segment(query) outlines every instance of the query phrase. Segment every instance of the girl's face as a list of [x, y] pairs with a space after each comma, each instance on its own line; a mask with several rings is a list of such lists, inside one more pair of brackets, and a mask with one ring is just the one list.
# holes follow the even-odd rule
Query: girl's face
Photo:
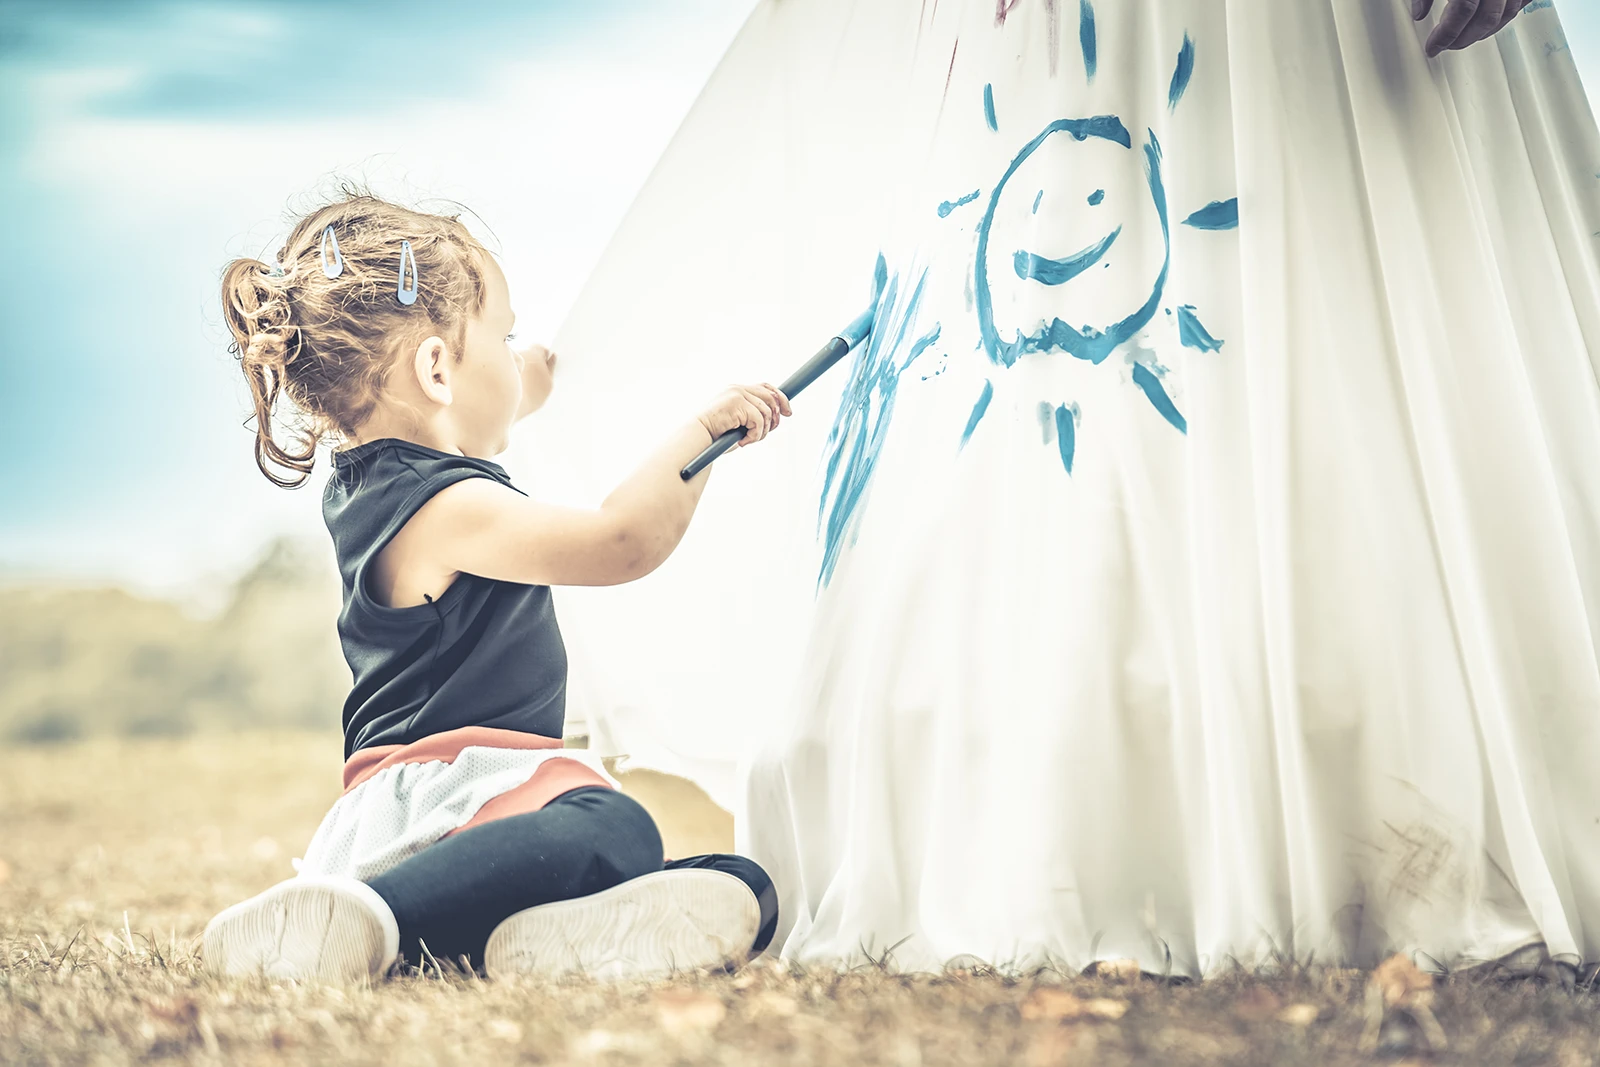
[[450, 407], [459, 431], [464, 453], [485, 457], [497, 455], [507, 447], [510, 429], [523, 405], [524, 359], [511, 345], [515, 315], [511, 309], [508, 286], [502, 271], [492, 258], [485, 256], [486, 302], [481, 314], [467, 322], [462, 355], [452, 374], [452, 398]]

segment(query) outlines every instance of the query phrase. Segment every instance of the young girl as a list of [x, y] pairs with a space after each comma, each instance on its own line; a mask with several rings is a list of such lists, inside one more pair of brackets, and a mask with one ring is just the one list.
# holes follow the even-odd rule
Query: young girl
[[[322, 506], [344, 585], [338, 631], [355, 683], [344, 708], [345, 792], [319, 826], [295, 877], [217, 915], [204, 932], [204, 959], [215, 972], [347, 980], [383, 974], [398, 958], [461, 960], [495, 974], [570, 970], [616, 978], [736, 962], [764, 948], [776, 925], [776, 896], [760, 867], [736, 856], [705, 856], [664, 864], [660, 835], [645, 809], [619, 791], [596, 758], [562, 748], [566, 660], [548, 586], [619, 584], [649, 574], [678, 546], [708, 477], [683, 482], [677, 472], [718, 434], [742, 425], [747, 445], [763, 439], [791, 409], [772, 385], [730, 388], [591, 512], [542, 505], [525, 497], [490, 458], [504, 450], [511, 425], [540, 407], [550, 392], [554, 355], [537, 345], [520, 355], [510, 345], [514, 317], [501, 268], [455, 218], [418, 213], [363, 195], [351, 195], [300, 219], [273, 266], [251, 259], [234, 260], [224, 272], [221, 303], [255, 401], [257, 466], [278, 486], [304, 484], [322, 440], [338, 442]], [[299, 438], [285, 445], [273, 433], [283, 396], [305, 420]]]

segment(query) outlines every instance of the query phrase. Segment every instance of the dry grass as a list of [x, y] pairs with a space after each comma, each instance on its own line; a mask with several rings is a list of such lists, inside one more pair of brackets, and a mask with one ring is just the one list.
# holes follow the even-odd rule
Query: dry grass
[[[332, 797], [338, 742], [322, 734], [94, 743], [67, 748], [12, 751], [0, 758], [0, 1060], [9, 1063], [534, 1063], [1057, 1064], [1360, 1064], [1366, 976], [1351, 972], [1298, 972], [1270, 978], [1239, 976], [1186, 987], [1045, 974], [1015, 980], [979, 972], [907, 978], [875, 970], [797, 973], [764, 964], [732, 976], [684, 978], [668, 984], [615, 986], [490, 983], [459, 975], [416, 974], [367, 988], [217, 982], [200, 973], [193, 946], [213, 911], [282, 877]], [[1582, 1065], [1600, 1062], [1597, 995], [1561, 984], [1460, 979], [1441, 984], [1432, 1006], [1450, 1042], [1437, 1063]], [[1403, 1046], [1416, 1035], [1392, 1019], [1383, 1040]]]

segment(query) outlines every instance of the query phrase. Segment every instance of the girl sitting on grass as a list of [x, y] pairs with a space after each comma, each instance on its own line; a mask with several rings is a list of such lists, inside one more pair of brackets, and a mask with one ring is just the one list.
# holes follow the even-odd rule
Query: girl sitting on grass
[[[562, 749], [567, 661], [549, 586], [621, 584], [649, 574], [679, 545], [708, 477], [683, 482], [677, 472], [720, 433], [743, 425], [746, 445], [761, 440], [791, 409], [770, 384], [731, 388], [688, 422], [595, 510], [564, 509], [528, 500], [490, 458], [505, 450], [511, 424], [539, 408], [550, 392], [554, 356], [540, 346], [514, 351], [508, 285], [496, 261], [456, 218], [420, 213], [354, 193], [300, 219], [274, 265], [239, 258], [223, 272], [222, 302], [233, 345], [254, 398], [257, 466], [277, 485], [294, 488], [308, 480], [320, 442], [337, 444], [322, 506], [344, 585], [338, 632], [355, 684], [343, 708], [345, 792], [321, 823], [294, 877], [218, 914], [204, 932], [207, 966], [221, 974], [346, 979], [383, 975], [398, 958], [465, 961], [492, 974], [580, 971], [607, 977], [639, 976], [741, 961], [764, 948], [776, 925], [776, 896], [764, 871], [740, 856], [705, 856], [665, 864], [657, 826], [587, 752]], [[274, 434], [282, 397], [304, 425], [289, 444]]]

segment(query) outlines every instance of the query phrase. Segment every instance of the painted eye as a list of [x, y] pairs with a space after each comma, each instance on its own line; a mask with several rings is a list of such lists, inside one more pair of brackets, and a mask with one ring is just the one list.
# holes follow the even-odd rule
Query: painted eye
[[518, 335], [514, 333], [510, 333], [505, 336], [505, 343], [509, 344], [515, 340]]

